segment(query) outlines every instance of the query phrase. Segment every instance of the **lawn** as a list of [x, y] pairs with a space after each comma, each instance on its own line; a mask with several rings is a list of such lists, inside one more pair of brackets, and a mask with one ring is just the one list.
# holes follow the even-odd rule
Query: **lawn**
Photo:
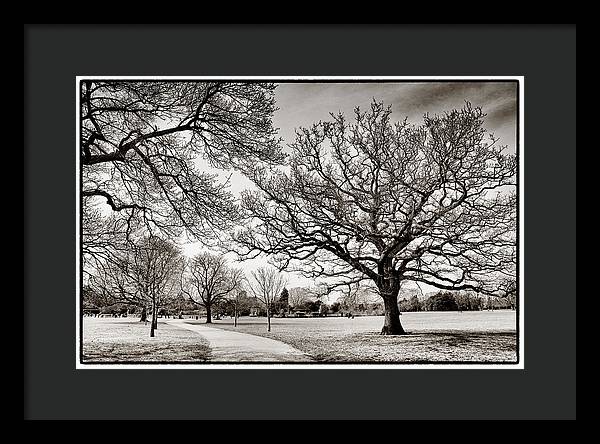
[[230, 318], [213, 322], [214, 327], [272, 338], [289, 344], [313, 357], [315, 361], [326, 362], [511, 362], [516, 362], [517, 339], [516, 330], [516, 315], [514, 311], [478, 312], [436, 312], [404, 313], [400, 319], [409, 334], [405, 336], [380, 336], [379, 332], [383, 324], [383, 317], [357, 317], [353, 319], [338, 317], [297, 319], [291, 318], [272, 318], [272, 332], [266, 332], [266, 318], [241, 318], [236, 328]]
[[155, 338], [149, 337], [150, 326], [139, 322], [138, 318], [99, 318], [83, 317], [83, 363], [112, 362], [145, 362], [149, 363], [165, 361], [190, 362], [203, 362], [208, 360], [210, 353], [210, 349], [206, 340], [197, 333], [159, 322]]

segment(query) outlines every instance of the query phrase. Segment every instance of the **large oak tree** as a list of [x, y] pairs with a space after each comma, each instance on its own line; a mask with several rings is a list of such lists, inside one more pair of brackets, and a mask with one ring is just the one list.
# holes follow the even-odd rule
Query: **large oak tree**
[[374, 101], [366, 113], [356, 108], [353, 122], [348, 122], [342, 114], [332, 115], [332, 120], [297, 129], [288, 170], [256, 167], [252, 176], [258, 189], [245, 192], [242, 201], [248, 220], [244, 229], [236, 233], [236, 240], [244, 247], [243, 256], [252, 257], [264, 253], [277, 256], [281, 269], [298, 263], [298, 268], [308, 276], [325, 278], [331, 289], [367, 280], [375, 284], [384, 302], [385, 318], [382, 334], [403, 334], [397, 302], [400, 287], [407, 280], [449, 290], [471, 290], [492, 295], [506, 295], [506, 282], [514, 278], [516, 271], [516, 185], [517, 158], [484, 129], [485, 113], [467, 103], [463, 108], [438, 115], [425, 115], [422, 125], [411, 125], [406, 121], [392, 122], [390, 108]]

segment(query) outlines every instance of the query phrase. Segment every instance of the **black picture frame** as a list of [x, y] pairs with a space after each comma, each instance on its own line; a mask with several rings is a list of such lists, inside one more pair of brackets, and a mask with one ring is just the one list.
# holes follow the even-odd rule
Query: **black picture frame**
[[[32, 419], [522, 419], [575, 418], [576, 355], [575, 252], [575, 150], [576, 30], [574, 26], [233, 26], [202, 25], [170, 26], [103, 26], [29, 25], [24, 27], [25, 139], [25, 180], [24, 417]], [[524, 157], [523, 161], [525, 197], [524, 286], [526, 368], [522, 370], [181, 370], [75, 370], [75, 290], [75, 79], [75, 75], [403, 75], [523, 75], [525, 79]], [[146, 402], [146, 387], [159, 384], [152, 403]], [[560, 273], [554, 273], [556, 257], [573, 257], [560, 265]], [[202, 384], [199, 372], [208, 372], [211, 384]], [[291, 397], [285, 387], [306, 386]], [[383, 379], [394, 380], [395, 384], [380, 385]], [[561, 243], [552, 242], [560, 229]], [[405, 42], [398, 54], [398, 42]]]

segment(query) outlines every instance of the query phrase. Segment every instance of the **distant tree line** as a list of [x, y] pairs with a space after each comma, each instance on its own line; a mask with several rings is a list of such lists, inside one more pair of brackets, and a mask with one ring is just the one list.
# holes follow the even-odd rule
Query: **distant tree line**
[[[247, 316], [268, 317], [283, 317], [294, 316], [299, 312], [324, 315], [341, 315], [349, 313], [360, 316], [380, 316], [384, 314], [383, 303], [373, 298], [366, 292], [361, 294], [343, 295], [330, 305], [324, 302], [311, 289], [297, 287], [290, 290], [284, 288], [280, 295], [269, 302], [269, 309], [267, 314], [267, 305], [257, 297], [250, 295], [244, 290], [235, 291], [229, 297], [215, 301], [212, 307], [212, 315], [218, 319], [225, 316], [238, 318]], [[471, 292], [441, 292], [420, 299], [416, 294], [398, 301], [399, 312], [442, 311], [478, 311], [516, 308], [516, 296], [500, 297], [481, 296]], [[115, 298], [109, 297], [86, 285], [83, 289], [83, 308], [86, 313], [99, 315], [112, 316], [140, 315], [144, 310], [138, 306], [115, 302]], [[166, 302], [157, 312], [157, 316], [207, 316], [206, 308], [180, 293]], [[294, 305], [290, 301], [290, 294], [293, 296]]]
[[516, 297], [512, 296], [503, 297], [481, 296], [468, 292], [438, 292], [424, 299], [419, 299], [417, 295], [408, 298], [404, 298], [399, 301], [398, 305], [401, 312], [436, 311], [474, 311], [504, 309], [516, 309]]

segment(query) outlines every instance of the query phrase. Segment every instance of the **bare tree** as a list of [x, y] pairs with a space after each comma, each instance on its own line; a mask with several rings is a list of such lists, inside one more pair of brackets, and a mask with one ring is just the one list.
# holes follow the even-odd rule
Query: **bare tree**
[[227, 260], [222, 256], [204, 252], [198, 254], [191, 259], [181, 280], [181, 291], [192, 301], [196, 304], [205, 308], [206, 312], [206, 323], [212, 323], [212, 310], [217, 304], [225, 302], [240, 286], [243, 279], [243, 273], [240, 269], [230, 268], [227, 264]]
[[157, 327], [157, 317], [159, 308], [167, 305], [178, 295], [179, 283], [179, 271], [183, 263], [180, 250], [173, 244], [155, 236], [145, 237], [145, 241], [134, 250], [133, 261], [133, 275], [137, 280], [139, 286], [149, 285], [145, 292], [149, 297], [151, 304], [152, 323], [150, 337], [154, 336], [154, 331]]
[[504, 292], [506, 295], [507, 300], [511, 308], [511, 309], [515, 310], [517, 306], [518, 300], [517, 296], [518, 296], [517, 282], [514, 277], [510, 277], [505, 279], [500, 283], [503, 285]]
[[295, 287], [288, 290], [288, 300], [289, 306], [295, 308], [300, 306], [304, 303], [310, 300], [311, 294], [310, 290], [302, 287]]
[[233, 295], [229, 298], [229, 302], [233, 310], [234, 322], [234, 327], [237, 327], [240, 310], [244, 300], [246, 299], [246, 292], [242, 286], [243, 283], [241, 279], [238, 287], [233, 291]]
[[502, 295], [501, 278], [516, 274], [516, 199], [515, 188], [517, 161], [515, 154], [508, 154], [483, 127], [485, 113], [467, 103], [464, 108], [439, 115], [426, 115], [421, 126], [391, 121], [391, 108], [374, 101], [367, 113], [356, 109], [354, 123], [348, 123], [342, 114], [332, 116], [333, 120], [298, 129], [292, 151], [289, 172], [256, 167], [252, 177], [259, 190], [244, 192], [242, 200], [249, 222], [235, 237], [244, 250], [241, 256], [252, 257], [262, 253], [272, 254], [281, 261], [278, 266], [283, 269], [295, 263], [307, 277], [326, 279], [330, 289], [367, 280], [375, 284], [384, 303], [385, 317], [382, 334], [405, 334], [399, 318], [398, 293], [402, 282], [412, 281], [450, 290], [474, 290], [486, 294]]
[[261, 267], [256, 270], [251, 272], [252, 279], [248, 284], [249, 291], [261, 302], [265, 305], [267, 316], [267, 331], [271, 332], [271, 307], [281, 294], [287, 283], [285, 278], [274, 268]]
[[118, 303], [123, 303], [141, 308], [142, 310], [140, 321], [145, 323], [147, 319], [147, 309], [149, 302], [145, 295], [140, 292], [140, 287], [137, 286], [134, 279], [130, 276], [129, 271], [130, 265], [129, 258], [126, 253], [122, 252], [103, 261], [95, 261], [95, 266], [87, 269], [87, 278], [88, 286], [101, 295], [108, 305]]
[[80, 151], [82, 170], [83, 251], [85, 260], [112, 253], [111, 248], [116, 242], [108, 235], [121, 234], [128, 236], [140, 227], [172, 237], [184, 232], [207, 244], [238, 219], [238, 209], [226, 183], [217, 183], [216, 176], [201, 171], [197, 163], [202, 160], [212, 167], [244, 171], [249, 165], [258, 160], [269, 163], [281, 162], [283, 157], [271, 118], [275, 109], [274, 92], [275, 85], [262, 83], [123, 81], [83, 80], [80, 86]]
[[167, 305], [178, 295], [180, 270], [183, 264], [180, 250], [177, 246], [157, 236], [147, 236], [128, 243], [128, 250], [110, 258], [97, 268], [90, 281], [94, 287], [99, 289], [116, 302], [125, 303], [142, 307], [142, 321], [146, 320], [147, 310], [150, 309], [151, 319], [150, 337], [154, 337], [158, 325], [157, 318], [159, 309]]
[[376, 302], [380, 299], [377, 293], [377, 287], [369, 282], [365, 284], [363, 283], [359, 283], [347, 286], [346, 291], [341, 292], [337, 300], [342, 308], [345, 310], [352, 311], [363, 309]]

